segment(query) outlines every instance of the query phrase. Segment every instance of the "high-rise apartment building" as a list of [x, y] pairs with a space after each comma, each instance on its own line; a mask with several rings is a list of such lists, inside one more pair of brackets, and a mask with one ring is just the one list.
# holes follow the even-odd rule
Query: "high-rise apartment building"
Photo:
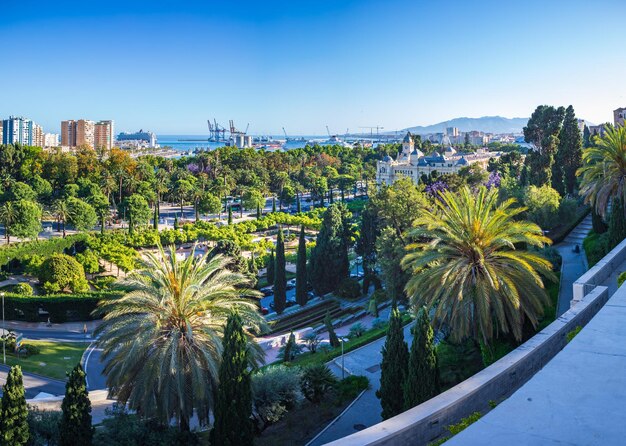
[[10, 116], [9, 119], [2, 120], [2, 138], [1, 140], [3, 144], [20, 144], [32, 146], [43, 146], [43, 131], [42, 127], [38, 125], [31, 120], [23, 117]]
[[69, 120], [61, 122], [61, 146], [74, 147], [82, 145], [87, 145], [93, 149], [95, 146], [95, 121], [80, 119], [82, 120]]
[[110, 150], [114, 143], [114, 122], [110, 120], [103, 120], [105, 121], [100, 121], [95, 124], [94, 133], [94, 148], [101, 149]]
[[45, 133], [44, 136], [44, 143], [43, 147], [57, 147], [60, 145], [59, 142], [59, 134]]

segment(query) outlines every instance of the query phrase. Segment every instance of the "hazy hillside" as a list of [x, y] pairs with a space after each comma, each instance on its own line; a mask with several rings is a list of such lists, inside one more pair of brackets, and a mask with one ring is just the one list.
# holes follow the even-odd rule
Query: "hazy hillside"
[[484, 116], [486, 117], [474, 118], [461, 117], [427, 126], [416, 126], [405, 129], [417, 134], [439, 133], [444, 131], [446, 127], [457, 127], [460, 131], [465, 132], [475, 130], [490, 133], [521, 133], [524, 126], [527, 124], [528, 118], [506, 118], [498, 116]]

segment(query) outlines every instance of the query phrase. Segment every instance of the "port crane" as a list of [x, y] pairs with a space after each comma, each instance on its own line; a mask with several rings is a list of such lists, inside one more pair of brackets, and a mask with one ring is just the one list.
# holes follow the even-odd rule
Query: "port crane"
[[211, 120], [207, 120], [209, 131], [209, 141], [214, 142], [220, 142], [226, 140], [225, 134], [227, 130], [223, 127], [219, 125], [215, 119], [213, 119], [213, 123], [211, 123]]
[[238, 135], [246, 135], [248, 131], [249, 127], [249, 123], [247, 124], [246, 129], [245, 131], [241, 131], [236, 128], [233, 120], [229, 120], [230, 130], [231, 136]]

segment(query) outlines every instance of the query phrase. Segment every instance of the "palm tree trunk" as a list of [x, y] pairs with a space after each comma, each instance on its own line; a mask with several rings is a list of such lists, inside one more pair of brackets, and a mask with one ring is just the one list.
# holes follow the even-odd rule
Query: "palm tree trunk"
[[63, 238], [67, 237], [66, 236], [65, 220], [63, 220], [62, 225]]

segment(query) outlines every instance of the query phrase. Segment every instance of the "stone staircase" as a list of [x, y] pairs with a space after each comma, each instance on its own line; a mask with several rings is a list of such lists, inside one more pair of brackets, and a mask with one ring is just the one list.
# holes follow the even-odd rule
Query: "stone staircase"
[[582, 250], [582, 243], [585, 238], [592, 229], [592, 218], [589, 214], [580, 224], [569, 233], [562, 243], [565, 244], [580, 245]]

